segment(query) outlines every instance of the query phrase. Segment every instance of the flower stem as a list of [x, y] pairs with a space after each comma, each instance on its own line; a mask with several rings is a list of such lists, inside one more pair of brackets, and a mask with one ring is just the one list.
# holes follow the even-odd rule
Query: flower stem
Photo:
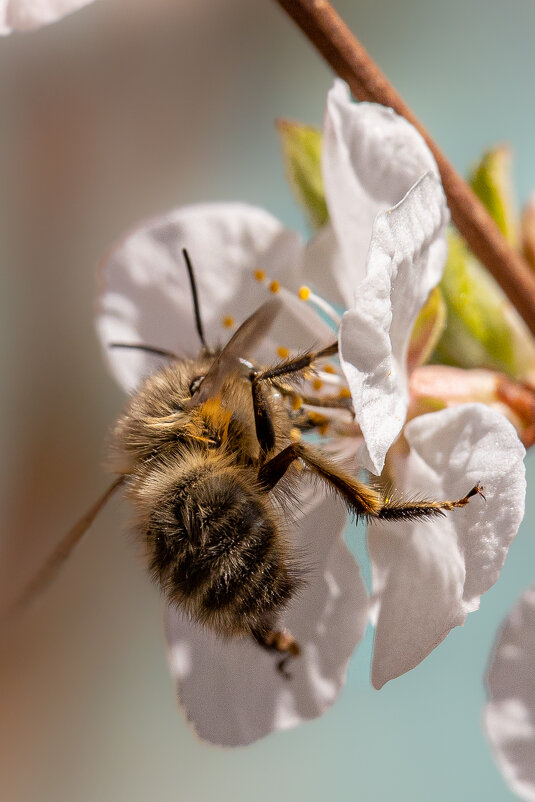
[[395, 90], [364, 48], [352, 33], [327, 0], [276, 0], [299, 26], [336, 73], [347, 82], [356, 98], [389, 106], [412, 123], [425, 139], [437, 162], [454, 223], [475, 255], [487, 268], [499, 284], [535, 336], [535, 276], [525, 261], [505, 240], [495, 222], [469, 186], [451, 164]]

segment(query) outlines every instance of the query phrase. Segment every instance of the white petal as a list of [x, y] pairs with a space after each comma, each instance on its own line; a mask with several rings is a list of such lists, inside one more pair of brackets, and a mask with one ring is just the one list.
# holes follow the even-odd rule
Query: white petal
[[161, 361], [145, 352], [107, 347], [112, 342], [142, 344], [170, 351], [181, 357], [196, 357], [201, 349], [195, 325], [192, 297], [181, 248], [186, 247], [193, 263], [198, 290], [201, 314], [208, 343], [212, 346], [224, 344], [239, 324], [271, 296], [268, 280], [255, 280], [255, 271], [262, 270], [270, 279], [280, 282], [284, 308], [263, 348], [263, 359], [273, 361], [280, 344], [291, 350], [307, 348], [316, 342], [323, 345], [333, 340], [330, 329], [311, 308], [297, 298], [295, 291], [301, 284], [302, 243], [297, 234], [287, 230], [266, 211], [240, 204], [214, 204], [181, 208], [147, 222], [114, 247], [104, 260], [97, 328], [113, 375], [128, 392], [134, 389], [146, 375], [161, 365]]
[[484, 713], [485, 728], [497, 762], [506, 780], [513, 791], [524, 800], [535, 801], [535, 584], [520, 596], [520, 598], [505, 622], [495, 644], [487, 675], [488, 700]]
[[[438, 169], [433, 157], [423, 139], [411, 124], [388, 108], [376, 104], [351, 102], [348, 86], [338, 79], [328, 95], [324, 129], [322, 164], [327, 202], [331, 220], [343, 253], [342, 269], [347, 272], [349, 278], [338, 281], [344, 289], [344, 308], [351, 306], [357, 285], [364, 277], [366, 256], [370, 241], [373, 222], [377, 214], [397, 204], [421, 176], [430, 171], [438, 178]], [[322, 273], [318, 272], [316, 279], [321, 292]]]
[[447, 252], [444, 231], [448, 216], [445, 198], [441, 185], [433, 175], [427, 173], [395, 208], [377, 215], [374, 225], [365, 281], [360, 284], [353, 308], [344, 314], [340, 330], [340, 347], [341, 361], [352, 395], [357, 419], [366, 442], [359, 456], [362, 465], [377, 475], [383, 468], [386, 452], [402, 429], [408, 405], [407, 351], [414, 322], [430, 291], [440, 280]]
[[30, 30], [58, 20], [68, 14], [89, 4], [93, 0], [5, 0], [0, 6], [0, 35], [8, 34], [14, 31], [21, 31]]
[[227, 746], [246, 745], [274, 730], [291, 728], [303, 721], [319, 716], [331, 706], [344, 682], [348, 660], [364, 633], [367, 617], [366, 593], [357, 566], [340, 536], [347, 520], [345, 510], [337, 499], [316, 492], [314, 501], [296, 526], [294, 543], [310, 567], [307, 585], [282, 620], [301, 644], [302, 655], [291, 662], [291, 679], [286, 679], [276, 670], [277, 656], [267, 653], [250, 640], [224, 641], [185, 620], [175, 609], [167, 608], [166, 624], [171, 672], [177, 681], [179, 699], [199, 736], [208, 741]]
[[476, 495], [464, 509], [456, 509], [431, 522], [394, 522], [373, 524], [369, 530], [369, 546], [373, 569], [373, 592], [379, 607], [372, 670], [372, 683], [378, 688], [391, 679], [413, 668], [437, 646], [454, 626], [464, 623], [467, 614], [479, 607], [479, 598], [497, 579], [510, 544], [523, 517], [525, 492], [524, 450], [513, 427], [502, 415], [480, 404], [469, 404], [418, 417], [405, 426], [405, 436], [411, 448], [409, 456], [399, 461], [395, 474], [398, 488], [408, 495], [415, 494], [438, 500], [462, 498], [478, 481], [483, 484], [486, 501]]
[[[312, 284], [319, 294], [342, 310], [347, 309], [352, 303], [357, 282], [363, 277], [357, 273], [353, 263], [352, 270], [345, 264], [342, 251], [332, 225], [328, 223], [315, 234], [307, 243], [304, 260], [305, 280]], [[366, 253], [371, 232], [370, 228], [363, 259]]]

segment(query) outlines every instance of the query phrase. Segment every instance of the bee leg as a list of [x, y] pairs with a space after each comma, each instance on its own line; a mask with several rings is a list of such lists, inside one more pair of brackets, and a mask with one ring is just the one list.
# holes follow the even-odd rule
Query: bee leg
[[307, 468], [318, 476], [335, 490], [345, 501], [351, 510], [358, 516], [377, 516], [383, 505], [381, 495], [375, 490], [369, 487], [341, 469], [328, 458], [301, 442], [297, 442], [289, 445], [261, 467], [258, 476], [260, 482], [269, 492], [283, 476], [292, 463], [298, 459], [302, 460]]
[[252, 391], [256, 434], [260, 446], [261, 462], [265, 460], [267, 454], [273, 450], [275, 445], [275, 433], [262, 385], [263, 381], [274, 379], [281, 376], [298, 373], [310, 366], [312, 362], [320, 358], [334, 355], [338, 350], [338, 342], [316, 352], [309, 352], [289, 360], [280, 363], [260, 373], [251, 372], [250, 376]]
[[254, 629], [252, 634], [256, 642], [263, 648], [269, 651], [276, 651], [285, 655], [277, 664], [277, 670], [287, 679], [291, 679], [291, 674], [287, 669], [287, 663], [300, 654], [300, 648], [298, 643], [288, 630], [262, 629]]
[[352, 512], [357, 516], [364, 516], [371, 519], [392, 520], [407, 520], [426, 519], [444, 515], [445, 512], [466, 506], [474, 496], [479, 495], [484, 498], [482, 486], [478, 483], [462, 498], [455, 500], [437, 501], [433, 500], [409, 501], [399, 498], [384, 497], [381, 493], [356, 479], [332, 463], [329, 458], [302, 443], [298, 442], [288, 446], [261, 467], [258, 476], [259, 480], [267, 491], [271, 490], [284, 475], [294, 460], [301, 459], [305, 466], [333, 488], [344, 500]]
[[21, 612], [40, 594], [56, 576], [75, 548], [90, 527], [97, 516], [110, 498], [124, 481], [124, 476], [117, 477], [104, 493], [86, 513], [69, 530], [58, 543], [46, 562], [41, 567], [11, 608], [10, 612]]
[[385, 520], [407, 520], [422, 519], [440, 516], [449, 511], [466, 506], [472, 497], [480, 494], [484, 499], [482, 486], [478, 483], [462, 498], [456, 500], [438, 501], [433, 500], [409, 501], [399, 498], [386, 498], [379, 492], [340, 469], [328, 458], [303, 443], [298, 442], [290, 445], [263, 465], [260, 469], [258, 477], [260, 482], [269, 492], [283, 476], [294, 460], [301, 459], [305, 466], [333, 488], [344, 500], [354, 515]]
[[256, 433], [260, 448], [261, 462], [265, 460], [266, 455], [274, 449], [275, 445], [275, 433], [262, 385], [256, 381], [254, 374], [251, 378], [254, 416]]
[[354, 416], [354, 411], [351, 397], [330, 394], [321, 396], [305, 394], [283, 384], [273, 381], [272, 386], [285, 397], [291, 399], [292, 403], [295, 404], [294, 409], [299, 409], [301, 405], [311, 406], [329, 409], [345, 409]]
[[457, 508], [461, 508], [467, 505], [472, 497], [479, 495], [485, 500], [482, 486], [478, 483], [462, 498], [457, 500], [441, 501], [428, 500], [416, 501], [405, 501], [402, 499], [385, 499], [384, 503], [377, 516], [380, 520], [410, 520], [436, 517], [444, 515], [445, 511], [450, 511]]
[[284, 361], [258, 374], [254, 377], [254, 381], [258, 383], [267, 380], [271, 380], [286, 375], [300, 373], [308, 367], [315, 361], [319, 359], [337, 354], [338, 350], [338, 343], [336, 342], [318, 351], [312, 352], [307, 352], [296, 357]]

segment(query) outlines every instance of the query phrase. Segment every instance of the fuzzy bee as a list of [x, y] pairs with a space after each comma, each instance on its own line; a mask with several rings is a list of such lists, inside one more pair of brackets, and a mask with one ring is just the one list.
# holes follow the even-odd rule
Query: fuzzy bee
[[301, 439], [301, 433], [318, 429], [323, 419], [309, 407], [351, 408], [349, 398], [304, 396], [305, 406], [296, 405], [296, 384], [323, 359], [337, 354], [337, 342], [317, 351], [312, 350], [268, 366], [257, 366], [247, 358], [267, 332], [278, 314], [280, 303], [275, 297], [251, 315], [222, 349], [211, 348], [205, 338], [195, 280], [188, 254], [184, 250], [201, 350], [197, 360], [185, 360], [144, 343], [112, 343], [110, 347], [139, 349], [168, 358], [168, 365], [145, 380], [114, 427], [109, 465], [117, 477], [108, 491], [69, 533], [23, 597], [27, 602], [65, 559], [113, 491], [122, 484], [135, 510], [135, 528], [144, 544], [150, 573], [169, 601], [177, 605], [198, 623], [226, 637], [248, 636], [261, 646], [280, 653], [279, 669], [287, 675], [288, 658], [299, 655], [299, 645], [290, 632], [279, 628], [280, 615], [307, 578], [291, 546], [291, 507], [304, 471], [309, 472], [340, 496], [356, 517], [390, 520], [436, 516], [465, 504], [482, 489], [477, 484], [461, 499], [450, 501], [407, 501], [398, 496], [386, 497], [383, 492], [358, 480], [324, 452]]

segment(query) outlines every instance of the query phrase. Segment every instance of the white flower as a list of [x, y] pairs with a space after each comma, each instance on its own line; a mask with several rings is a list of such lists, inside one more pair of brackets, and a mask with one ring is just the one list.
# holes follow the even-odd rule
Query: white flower
[[487, 674], [488, 701], [485, 708], [484, 719], [487, 736], [490, 740], [497, 763], [510, 787], [519, 797], [530, 802], [535, 799], [535, 584], [522, 594], [506, 620], [496, 641]]
[[[361, 461], [379, 474], [389, 449], [403, 427], [408, 404], [406, 357], [411, 331], [419, 309], [440, 277], [446, 251], [443, 231], [449, 216], [434, 162], [420, 135], [390, 110], [368, 103], [352, 104], [344, 85], [338, 82], [328, 96], [324, 144], [324, 177], [331, 222], [308, 246], [265, 211], [239, 204], [216, 204], [179, 209], [145, 224], [119, 244], [104, 260], [98, 330], [113, 374], [129, 393], [163, 361], [143, 351], [108, 348], [111, 342], [140, 343], [170, 351], [180, 357], [195, 357], [199, 350], [188, 280], [181, 253], [186, 246], [195, 264], [202, 315], [209, 343], [224, 343], [235, 328], [275, 292], [283, 299], [283, 312], [255, 356], [259, 363], [271, 363], [286, 353], [331, 344], [339, 327], [340, 368], [332, 365], [307, 392], [344, 394], [350, 388], [361, 435], [343, 409], [332, 415], [325, 444], [334, 454], [349, 456], [361, 445]], [[488, 502], [479, 499], [433, 524], [380, 523], [370, 531], [370, 547], [374, 571], [374, 607], [378, 620], [372, 680], [377, 686], [417, 664], [477, 603], [479, 596], [494, 582], [523, 512], [523, 449], [508, 421], [480, 404], [424, 416], [406, 426], [407, 453], [400, 457], [407, 478], [400, 490], [421, 491], [438, 498], [460, 498], [479, 480], [487, 486]], [[304, 646], [290, 683], [275, 675], [272, 659], [248, 642], [224, 643], [189, 622], [173, 607], [166, 611], [171, 669], [178, 682], [180, 700], [201, 736], [221, 744], [241, 744], [320, 714], [332, 703], [343, 682], [349, 656], [364, 632], [367, 611], [366, 595], [357, 568], [341, 538], [346, 514], [338, 499], [311, 492], [305, 482], [295, 540], [314, 565], [305, 593], [293, 603], [284, 622]], [[335, 306], [346, 308], [341, 322]]]
[[27, 31], [54, 22], [94, 1], [92, 0], [5, 0], [0, 5], [0, 35], [5, 35], [17, 31]]

